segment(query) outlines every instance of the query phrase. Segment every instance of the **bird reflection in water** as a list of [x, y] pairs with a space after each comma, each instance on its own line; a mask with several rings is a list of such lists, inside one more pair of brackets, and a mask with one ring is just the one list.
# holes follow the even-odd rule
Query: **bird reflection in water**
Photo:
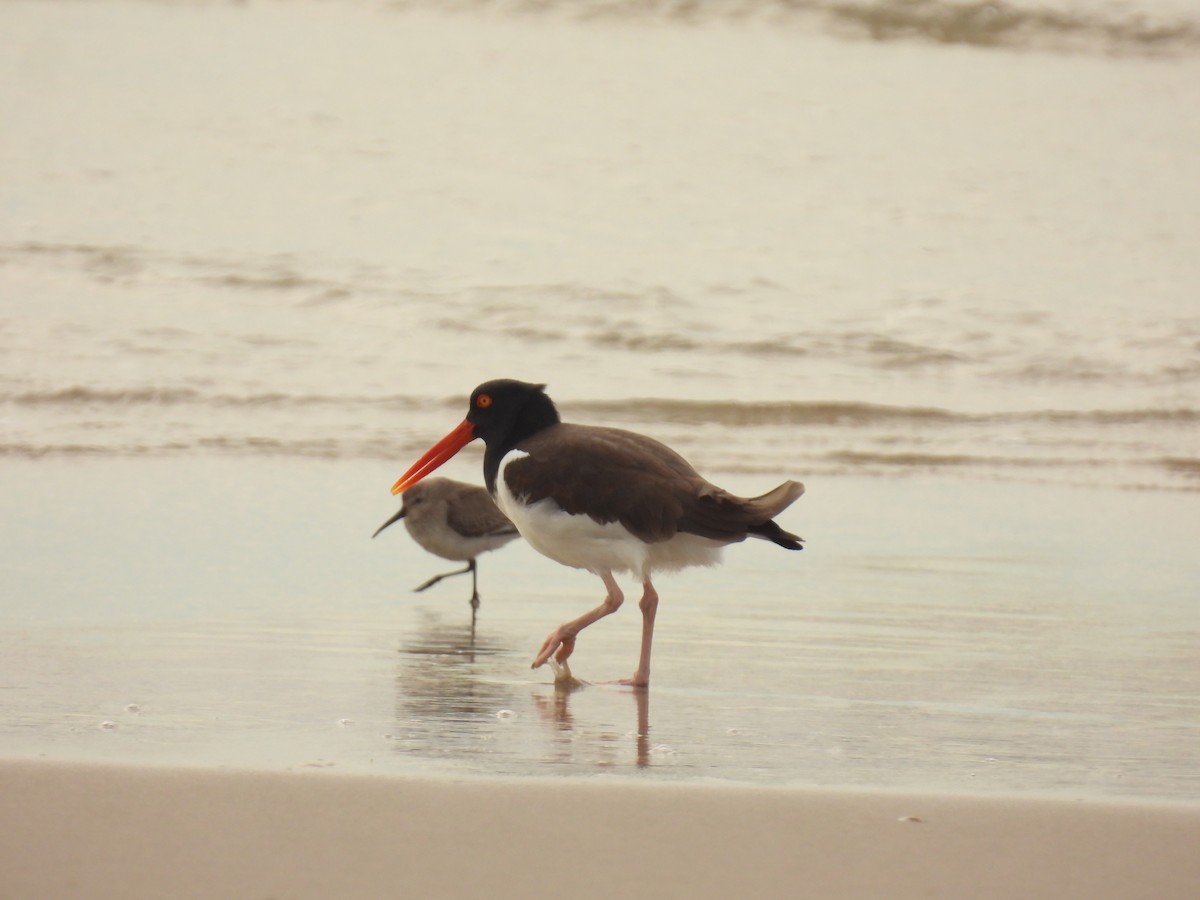
[[528, 681], [510, 681], [507, 672], [524, 670], [514, 649], [489, 634], [473, 634], [469, 623], [443, 619], [438, 611], [427, 610], [399, 647], [396, 679], [396, 750], [426, 759], [449, 760], [501, 776], [546, 774], [548, 763], [584, 775], [629, 766], [629, 738], [634, 738], [634, 764], [641, 769], [650, 765], [654, 757], [649, 739], [649, 689], [618, 689], [576, 681], [531, 686]]
[[[570, 705], [574, 694], [589, 687], [587, 683], [573, 679], [569, 682], [555, 682], [552, 694], [535, 692], [531, 694], [533, 704], [543, 722], [553, 728], [556, 744], [565, 755], [559, 762], [583, 762], [574, 758], [578, 734]], [[635, 762], [639, 769], [651, 765], [649, 713], [649, 688], [640, 688], [620, 693], [632, 695], [636, 712], [636, 728], [633, 734], [636, 746]], [[619, 737], [613, 733], [601, 733], [600, 738], [609, 750], [614, 743], [619, 742]], [[604, 762], [598, 757], [590, 762], [605, 768], [620, 764], [618, 760]]]
[[397, 717], [399, 721], [466, 720], [484, 713], [491, 714], [512, 702], [512, 686], [495, 682], [483, 677], [489, 659], [511, 651], [491, 637], [477, 635], [473, 623], [446, 623], [434, 612], [424, 612], [420, 628], [399, 647], [400, 669], [397, 675]]

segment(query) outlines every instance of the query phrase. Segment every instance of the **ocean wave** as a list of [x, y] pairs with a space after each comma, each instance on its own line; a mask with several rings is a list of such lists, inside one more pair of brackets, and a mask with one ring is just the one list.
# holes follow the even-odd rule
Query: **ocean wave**
[[1105, 409], [1081, 410], [1040, 409], [986, 413], [963, 412], [934, 407], [885, 405], [860, 402], [824, 401], [769, 402], [705, 401], [647, 398], [634, 398], [625, 400], [575, 402], [571, 408], [606, 419], [621, 419], [633, 422], [668, 422], [692, 425], [713, 423], [743, 427], [786, 425], [874, 426], [901, 423], [947, 426], [990, 423], [1015, 424], [1023, 422], [1097, 425], [1188, 424], [1200, 422], [1200, 410], [1188, 408]]
[[1170, 472], [1196, 479], [1200, 489], [1200, 458], [1166, 457], [1159, 460], [1159, 464]]
[[[1200, 409], [1177, 407], [1133, 409], [1038, 409], [989, 412], [967, 412], [929, 406], [903, 406], [847, 401], [791, 401], [749, 402], [737, 400], [698, 400], [652, 397], [632, 397], [607, 400], [576, 400], [570, 404], [573, 419], [690, 425], [713, 424], [741, 427], [788, 426], [869, 426], [905, 423], [944, 426], [990, 423], [1015, 424], [1023, 422], [1122, 426], [1144, 424], [1200, 424]], [[237, 394], [223, 392], [209, 393], [193, 388], [102, 388], [79, 385], [50, 390], [0, 393], [0, 402], [25, 407], [100, 406], [177, 406], [298, 409], [326, 407], [412, 411], [436, 409], [457, 410], [464, 405], [464, 395], [449, 395], [437, 398], [406, 394], [367, 395], [270, 392]]]
[[572, 403], [572, 410], [605, 420], [615, 419], [635, 423], [657, 422], [687, 425], [718, 424], [740, 427], [791, 425], [868, 425], [902, 421], [909, 422], [944, 423], [970, 420], [970, 416], [945, 410], [925, 407], [901, 407], [858, 402], [818, 401], [774, 402], [702, 401], [652, 398], [634, 398], [623, 400], [585, 401]]
[[270, 392], [243, 394], [218, 393], [208, 394], [194, 388], [141, 388], [109, 389], [86, 386], [73, 386], [60, 389], [40, 391], [20, 391], [5, 395], [0, 392], [0, 404], [7, 403], [25, 407], [92, 406], [171, 406], [285, 408], [326, 407], [374, 407], [390, 410], [410, 410], [426, 407], [429, 399], [398, 395], [376, 396], [297, 394]]
[[169, 405], [201, 402], [201, 393], [190, 389], [138, 388], [126, 389], [107, 389], [82, 386], [73, 386], [64, 388], [40, 391], [36, 390], [19, 392], [6, 396], [0, 395], [0, 403], [11, 403], [22, 406], [58, 406], [108, 404], [131, 405]]
[[[193, 285], [230, 309], [258, 309], [257, 326], [226, 331], [226, 322], [190, 329], [159, 324], [108, 335], [107, 352], [165, 355], [186, 349], [237, 369], [245, 345], [295, 351], [277, 364], [293, 364], [325, 348], [329, 323], [388, 333], [401, 318], [410, 324], [405, 333], [432, 334], [451, 342], [476, 334], [547, 357], [547, 350], [580, 356], [618, 353], [653, 359], [674, 372], [715, 359], [777, 359], [783, 362], [915, 376], [961, 374], [991, 385], [1179, 385], [1200, 380], [1200, 364], [1194, 351], [1200, 338], [1200, 319], [1182, 314], [1150, 320], [1127, 316], [1065, 341], [1069, 324], [1050, 314], [1018, 311], [1005, 318], [990, 309], [948, 309], [935, 299], [925, 300], [917, 315], [881, 320], [878, 308], [833, 321], [781, 328], [772, 334], [718, 325], [730, 291], [761, 292], [754, 302], [790, 303], [788, 289], [760, 281], [737, 287], [718, 285], [683, 295], [657, 285], [614, 286], [567, 283], [459, 286], [435, 291], [419, 275], [346, 265], [309, 266], [280, 257], [231, 258], [165, 255], [137, 247], [27, 242], [0, 245], [0, 261], [42, 270], [68, 268], [93, 281], [144, 292]], [[77, 330], [66, 337], [88, 353], [92, 337]], [[388, 363], [379, 343], [370, 338], [371, 365]], [[271, 330], [286, 309], [291, 332]], [[1012, 317], [1035, 315], [1035, 322]]]
[[[28, 291], [50, 288], [48, 302], [33, 314], [0, 321], [0, 351], [10, 363], [0, 375], [0, 454], [12, 458], [218, 455], [412, 461], [465, 409], [467, 385], [457, 383], [458, 347], [475, 346], [485, 355], [470, 366], [498, 370], [519, 366], [572, 384], [556, 393], [566, 419], [645, 431], [679, 450], [707, 472], [777, 473], [783, 460], [796, 475], [941, 473], [958, 477], [996, 477], [1200, 490], [1194, 438], [1200, 409], [1194, 402], [1200, 320], [1185, 314], [1110, 317], [1087, 333], [1051, 310], [977, 308], [927, 298], [799, 316], [789, 287], [757, 280], [677, 291], [652, 284], [451, 284], [387, 267], [267, 256], [236, 257], [173, 255], [135, 246], [31, 243], [0, 244], [0, 263], [31, 271]], [[106, 319], [100, 307], [67, 303], [96, 285], [154, 313]], [[749, 323], [741, 312], [747, 303], [782, 313]], [[158, 301], [174, 291], [181, 302], [168, 310]], [[457, 338], [466, 326], [486, 337]]]
[[[842, 450], [828, 453], [825, 458], [834, 462], [857, 468], [882, 465], [890, 467], [913, 468], [933, 468], [975, 466], [1002, 467], [1043, 467], [1049, 464], [1046, 460], [1007, 456], [906, 452], [873, 452]], [[1078, 465], [1078, 460], [1070, 460], [1071, 465]]]
[[1181, 19], [1153, 22], [1142, 12], [1122, 16], [1096, 11], [1070, 10], [986, 0], [951, 2], [944, 0], [891, 0], [887, 2], [834, 2], [816, 4], [836, 23], [880, 41], [917, 38], [948, 44], [965, 44], [984, 47], [1065, 47], [1148, 53], [1200, 48], [1200, 28], [1195, 21]]
[[913, 40], [991, 48], [1023, 48], [1139, 54], [1194, 52], [1200, 48], [1200, 16], [1183, 4], [1173, 4], [1169, 11], [1146, 3], [1139, 7], [1040, 3], [1035, 0], [843, 0], [627, 0], [452, 0], [448, 3], [425, 0], [395, 0], [392, 8], [479, 11], [510, 15], [551, 14], [578, 20], [628, 19], [692, 25], [715, 21], [758, 22], [774, 25], [816, 25], [841, 36], [882, 41]]
[[[1200, 490], [1200, 460], [1191, 452], [1200, 409], [1179, 406], [1132, 409], [1037, 409], [979, 412], [932, 407], [837, 401], [753, 402], [630, 397], [617, 400], [581, 400], [562, 405], [565, 419], [628, 428], [657, 436], [708, 472], [776, 474], [782, 464], [798, 475], [902, 475], [929, 472], [969, 476], [1190, 491]], [[0, 456], [26, 459], [67, 458], [228, 456], [407, 461], [419, 454], [464, 407], [462, 395], [428, 397], [405, 393], [372, 395], [296, 392], [209, 393], [193, 387], [123, 389], [75, 386], [56, 390], [0, 393]], [[477, 446], [464, 451], [464, 459], [479, 458]]]
[[1002, 414], [996, 418], [1027, 418], [1031, 421], [1045, 421], [1066, 423], [1083, 422], [1105, 425], [1170, 424], [1186, 425], [1200, 422], [1200, 410], [1183, 407], [1174, 408], [1121, 409], [1105, 410], [1046, 410], [1023, 413]]
[[[807, 480], [819, 477], [906, 477], [928, 474], [979, 479], [1028, 481], [1125, 489], [1200, 492], [1200, 457], [1166, 456], [1132, 459], [1102, 456], [1103, 448], [1087, 448], [1086, 452], [1050, 456], [977, 452], [918, 450], [878, 450], [842, 448], [804, 452], [797, 447], [787, 456], [787, 471]], [[192, 440], [136, 441], [115, 443], [0, 441], [0, 458], [33, 460], [54, 459], [170, 458], [185, 459], [200, 456], [307, 459], [328, 462], [355, 460], [405, 463], [425, 444], [399, 443], [383, 435], [346, 435], [337, 438], [243, 435], [239, 436], [204, 436]], [[700, 469], [708, 474], [774, 476], [780, 474], [780, 459], [769, 461], [753, 454], [748, 456], [709, 454], [702, 464], [692, 445], [676, 444], [677, 448], [696, 461]], [[479, 450], [465, 452], [469, 462], [478, 462]]]

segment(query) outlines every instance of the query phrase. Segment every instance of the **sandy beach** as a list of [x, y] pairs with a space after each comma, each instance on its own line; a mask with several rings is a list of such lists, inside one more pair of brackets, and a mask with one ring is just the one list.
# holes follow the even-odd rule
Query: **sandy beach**
[[317, 774], [282, 774], [45, 764], [11, 761], [0, 764], [0, 861], [6, 898], [220, 897], [375, 898], [395, 896], [516, 898], [558, 893], [580, 898], [627, 897], [706, 898], [748, 897], [925, 898], [1093, 898], [1097, 900], [1188, 900], [1200, 884], [1200, 808], [1182, 806], [878, 793], [835, 793], [715, 787], [642, 786], [623, 783], [396, 780]]
[[[1054, 898], [1191, 900], [1200, 895], [1200, 556], [1200, 458], [1198, 62], [1194, 3], [955, 3], [773, 3], [456, 3], [294, 2], [206, 3], [12, 1], [0, 14], [0, 610], [0, 899], [585, 897]], [[444, 565], [395, 529], [369, 536], [398, 506], [387, 489], [422, 450], [457, 422], [473, 385], [501, 375], [548, 383], [567, 420], [634, 428], [671, 444], [718, 484], [751, 497], [790, 477], [809, 488], [780, 523], [807, 539], [802, 555], [753, 542], [729, 548], [724, 565], [663, 578], [652, 688], [636, 693], [602, 682], [630, 674], [640, 622], [629, 608], [588, 630], [571, 662], [587, 687], [562, 693], [529, 661], [548, 629], [598, 602], [597, 578], [550, 563], [520, 541], [479, 561], [482, 607], [473, 626], [464, 578], [412, 593]], [[480, 453], [466, 450], [444, 474], [478, 483]]]
[[[1133, 638], [1137, 618], [1114, 618], [1118, 599], [1143, 582], [1137, 561], [1183, 554], [1152, 525], [1191, 508], [1168, 495], [1107, 497], [1147, 538], [1082, 583], [1069, 569], [1100, 540], [1108, 510], [1093, 492], [1056, 492], [1076, 532], [1049, 558], [1007, 559], [1002, 577], [969, 567], [963, 550], [1019, 524], [1035, 493], [1011, 488], [1012, 512], [1001, 516], [996, 494], [958, 488], [999, 515], [985, 530], [957, 526], [954, 504], [926, 516], [927, 528], [957, 543], [924, 541], [925, 561], [913, 569], [860, 567], [847, 554], [818, 548], [806, 576], [816, 599], [797, 604], [772, 589], [786, 574], [733, 561], [718, 572], [671, 580], [658, 683], [645, 695], [601, 684], [563, 696], [527, 660], [545, 622], [590, 596], [583, 576], [540, 564], [524, 547], [484, 561], [479, 632], [470, 638], [466, 594], [449, 585], [434, 597], [406, 592], [435, 563], [410, 545], [378, 547], [354, 498], [370, 492], [372, 467], [309, 462], [188, 464], [46, 461], [6, 467], [5, 496], [26, 509], [54, 483], [88, 508], [103, 508], [124, 524], [80, 550], [73, 530], [53, 506], [29, 516], [22, 585], [60, 611], [48, 624], [10, 617], [0, 633], [5, 724], [0, 776], [0, 860], [5, 898], [289, 897], [522, 897], [553, 891], [583, 897], [985, 897], [1192, 898], [1200, 881], [1200, 831], [1186, 633]], [[852, 546], [887, 540], [888, 520], [870, 517], [869, 506], [904, 508], [920, 490], [871, 482], [825, 486], [808, 511], [810, 522]], [[637, 620], [624, 617], [585, 642], [575, 669], [597, 679], [629, 665]], [[211, 483], [255, 485], [234, 507], [258, 536], [248, 549], [241, 532], [215, 537], [201, 512]], [[1179, 599], [1174, 628], [1189, 627], [1184, 585], [1164, 572], [1157, 591]], [[175, 561], [204, 546], [186, 591], [175, 584]], [[966, 615], [949, 584], [961, 577], [986, 615]], [[294, 556], [287, 577], [269, 577], [260, 561]], [[739, 585], [762, 588], [764, 606], [747, 605]], [[300, 540], [285, 524], [308, 516], [316, 522]], [[167, 610], [147, 599], [161, 590], [176, 598]], [[1043, 597], [1036, 619], [1022, 595]], [[286, 486], [301, 481], [309, 493], [290, 497]], [[1080, 607], [1048, 601], [1056, 591]]]

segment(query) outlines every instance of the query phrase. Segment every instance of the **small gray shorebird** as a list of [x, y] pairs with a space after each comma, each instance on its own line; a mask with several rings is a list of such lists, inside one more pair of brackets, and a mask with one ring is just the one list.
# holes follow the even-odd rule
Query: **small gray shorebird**
[[416, 543], [428, 552], [449, 560], [467, 562], [464, 568], [434, 576], [413, 590], [419, 593], [448, 577], [470, 573], [472, 577], [472, 594], [470, 602], [473, 612], [478, 610], [480, 600], [477, 588], [477, 557], [482, 553], [497, 549], [520, 536], [517, 529], [498, 508], [486, 490], [477, 486], [445, 478], [431, 478], [405, 492], [401, 509], [378, 528], [372, 538], [400, 519], [404, 519], [407, 531]]
[[630, 572], [642, 579], [643, 593], [639, 604], [643, 619], [640, 657], [634, 676], [619, 683], [640, 687], [648, 686], [654, 622], [659, 597], [651, 581], [653, 572], [719, 563], [722, 546], [754, 536], [791, 550], [802, 550], [802, 539], [782, 529], [772, 520], [805, 492], [802, 483], [788, 480], [759, 498], [739, 498], [705, 480], [679, 454], [651, 438], [625, 430], [563, 423], [543, 385], [503, 379], [483, 383], [472, 392], [465, 420], [430, 449], [392, 486], [392, 494], [407, 494], [472, 440], [480, 438], [485, 442], [484, 475], [487, 491], [532, 547], [561, 564], [590, 571], [603, 579], [607, 593], [601, 605], [551, 631], [532, 662], [533, 669], [551, 661], [558, 682], [573, 682], [567, 663], [580, 631], [619, 608], [624, 599], [613, 572]]

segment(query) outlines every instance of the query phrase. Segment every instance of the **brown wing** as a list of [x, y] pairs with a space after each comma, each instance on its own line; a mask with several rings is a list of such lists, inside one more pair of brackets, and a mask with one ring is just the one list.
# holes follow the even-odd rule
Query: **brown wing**
[[447, 521], [454, 530], [466, 536], [473, 537], [498, 536], [517, 533], [516, 528], [498, 508], [486, 490], [480, 487], [472, 486], [457, 491], [448, 499], [447, 512]]
[[[749, 532], [761, 533], [763, 526], [804, 491], [797, 482], [787, 482], [760, 498], [739, 498], [703, 479], [677, 452], [646, 436], [618, 429], [560, 424], [544, 430], [517, 446], [529, 455], [507, 465], [504, 475], [510, 492], [531, 502], [550, 497], [568, 514], [585, 514], [602, 523], [617, 521], [642, 540], [652, 543], [668, 540], [680, 531], [724, 542], [743, 541]], [[763, 536], [773, 540], [775, 530], [789, 541], [796, 538], [775, 528]]]
[[667, 540], [676, 534], [687, 503], [706, 483], [682, 457], [661, 443], [636, 433], [615, 429], [559, 423], [536, 434], [516, 447], [529, 455], [510, 463], [503, 472], [508, 488], [516, 496], [534, 502], [550, 497], [567, 513], [587, 515], [600, 523], [619, 522], [642, 540], [652, 543]]

